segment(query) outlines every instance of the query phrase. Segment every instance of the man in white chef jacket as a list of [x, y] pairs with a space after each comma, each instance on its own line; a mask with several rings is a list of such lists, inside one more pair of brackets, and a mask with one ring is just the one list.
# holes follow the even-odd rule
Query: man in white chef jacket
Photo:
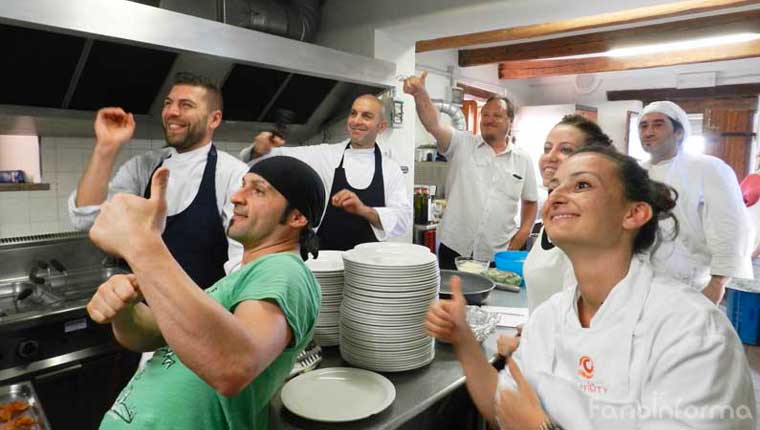
[[94, 224], [102, 203], [119, 192], [149, 197], [152, 173], [163, 165], [171, 171], [167, 194], [168, 216], [163, 238], [175, 258], [196, 283], [205, 289], [225, 275], [225, 263], [229, 261], [240, 262], [243, 250], [242, 245], [226, 236], [226, 229], [232, 217], [231, 195], [240, 187], [242, 178], [249, 168], [236, 158], [215, 148], [212, 138], [222, 119], [222, 96], [219, 87], [207, 78], [189, 73], [178, 73], [164, 101], [162, 117], [166, 146], [135, 156], [123, 164], [109, 182], [117, 156], [132, 138], [136, 127], [133, 115], [117, 107], [104, 108], [98, 111], [95, 123], [96, 142], [89, 161], [76, 190], [71, 193], [68, 203], [69, 214], [75, 228], [86, 231]]
[[674, 214], [678, 222], [678, 234], [675, 240], [666, 240], [672, 236], [673, 223], [667, 220], [662, 223], [664, 242], [653, 253], [651, 258], [655, 270], [680, 280], [703, 292], [711, 301], [718, 303], [722, 300], [727, 282], [733, 277], [753, 278], [750, 255], [750, 227], [735, 172], [724, 162], [714, 156], [686, 153], [683, 143], [689, 136], [690, 130], [687, 114], [682, 108], [670, 101], [657, 101], [645, 106], [639, 121], [639, 133], [643, 149], [651, 155], [651, 159], [643, 164], [652, 179], [666, 183], [679, 192]]
[[412, 208], [404, 177], [399, 164], [389, 157], [382, 154], [376, 142], [377, 138], [387, 127], [384, 105], [376, 96], [366, 94], [354, 99], [346, 124], [350, 138], [340, 143], [297, 147], [284, 147], [285, 140], [270, 132], [259, 133], [255, 138], [252, 146], [245, 148], [240, 155], [243, 160], [252, 164], [269, 156], [284, 155], [295, 157], [305, 162], [317, 171], [329, 193], [323, 221], [318, 230], [320, 249], [331, 250], [348, 250], [361, 243], [383, 241], [405, 234], [409, 229], [412, 219]]
[[[454, 259], [458, 256], [471, 256], [476, 259], [490, 261], [498, 251], [522, 249], [528, 237], [536, 216], [538, 195], [534, 164], [527, 153], [509, 142], [509, 136], [515, 112], [512, 103], [504, 97], [491, 97], [481, 109], [480, 136], [457, 129], [439, 122], [438, 111], [433, 104], [425, 88], [426, 71], [420, 77], [412, 76], [404, 81], [404, 91], [414, 97], [419, 118], [426, 130], [435, 137], [439, 152], [448, 158], [450, 164], [447, 176], [448, 204], [440, 225], [440, 245], [438, 251], [439, 266], [443, 269], [455, 269]], [[515, 221], [519, 210], [520, 222]]]

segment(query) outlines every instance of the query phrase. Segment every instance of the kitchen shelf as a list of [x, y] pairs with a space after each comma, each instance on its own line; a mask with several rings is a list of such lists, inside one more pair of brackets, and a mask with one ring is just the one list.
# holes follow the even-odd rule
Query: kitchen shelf
[[45, 191], [50, 190], [50, 183], [0, 183], [0, 192], [11, 191]]

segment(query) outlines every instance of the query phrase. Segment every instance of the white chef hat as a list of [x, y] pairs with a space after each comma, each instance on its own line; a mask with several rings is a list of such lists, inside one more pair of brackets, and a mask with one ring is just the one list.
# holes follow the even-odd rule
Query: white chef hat
[[673, 120], [681, 124], [684, 130], [683, 141], [690, 135], [690, 126], [687, 114], [680, 106], [670, 101], [656, 101], [645, 106], [639, 118], [639, 123], [646, 114], [655, 112], [664, 114]]

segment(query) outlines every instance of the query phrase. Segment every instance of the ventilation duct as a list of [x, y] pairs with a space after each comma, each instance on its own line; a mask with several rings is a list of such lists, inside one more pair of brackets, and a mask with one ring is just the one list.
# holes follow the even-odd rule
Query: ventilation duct
[[395, 63], [348, 53], [309, 43], [221, 22], [223, 17], [302, 39], [314, 38], [319, 16], [319, 0], [143, 0], [133, 1], [73, 0], [0, 0], [0, 39], [7, 43], [0, 64], [10, 85], [0, 92], [0, 134], [7, 134], [84, 137], [93, 135], [92, 122], [93, 112], [103, 106], [121, 106], [135, 115], [139, 123], [135, 137], [143, 139], [160, 139], [163, 135], [160, 118], [163, 101], [175, 72], [188, 71], [204, 75], [221, 84], [225, 99], [224, 120], [214, 139], [232, 141], [247, 141], [259, 130], [272, 129], [278, 108], [294, 112], [294, 123], [288, 128], [293, 142], [309, 139], [328, 121], [348, 110], [354, 97], [366, 93], [379, 94], [395, 84]]
[[319, 0], [293, 0], [289, 1], [259, 0], [221, 0], [224, 5], [224, 22], [231, 24], [311, 43], [315, 38], [319, 27], [321, 13], [319, 4]]
[[466, 130], [466, 120], [464, 114], [461, 109], [458, 105], [452, 103], [448, 103], [440, 101], [433, 101], [433, 105], [438, 109], [438, 111], [447, 115], [451, 118], [452, 124], [453, 127], [459, 130]]
[[315, 39], [319, 26], [321, 14], [319, 0], [160, 0], [159, 7], [169, 10], [199, 17], [218, 21], [237, 26], [307, 42], [311, 42]]

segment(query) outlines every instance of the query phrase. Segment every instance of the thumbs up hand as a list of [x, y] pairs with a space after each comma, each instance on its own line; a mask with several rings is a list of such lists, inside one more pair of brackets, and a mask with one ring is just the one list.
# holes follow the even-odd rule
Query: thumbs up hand
[[101, 205], [100, 212], [94, 224], [89, 233], [91, 240], [99, 247], [107, 253], [125, 258], [129, 261], [130, 254], [140, 249], [144, 239], [159, 239], [165, 227], [167, 209], [166, 196], [169, 174], [169, 170], [163, 166], [154, 173], [151, 185], [151, 195], [149, 199], [129, 194], [117, 194], [110, 200]]
[[428, 311], [425, 324], [427, 334], [441, 341], [449, 343], [455, 346], [465, 339], [470, 328], [466, 320], [466, 300], [461, 289], [461, 280], [457, 275], [451, 278], [450, 285], [452, 293], [452, 298], [439, 300], [431, 305]]
[[404, 80], [403, 89], [404, 92], [413, 96], [424, 94], [426, 92], [425, 85], [425, 81], [427, 76], [427, 72], [423, 71], [419, 77], [415, 76], [412, 76]]

